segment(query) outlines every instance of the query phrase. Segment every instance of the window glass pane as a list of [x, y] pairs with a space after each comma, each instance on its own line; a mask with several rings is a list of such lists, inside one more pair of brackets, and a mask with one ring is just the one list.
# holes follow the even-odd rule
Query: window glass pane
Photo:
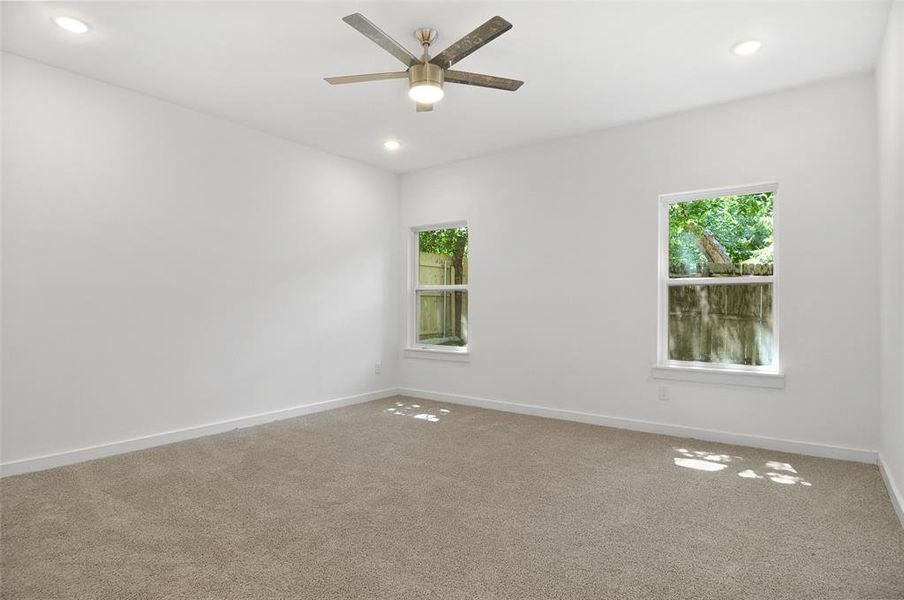
[[773, 275], [773, 192], [731, 196], [669, 204], [669, 274], [671, 278], [688, 277]]
[[757, 284], [699, 285], [673, 286], [669, 288], [668, 335], [669, 360], [763, 366], [773, 363], [772, 283]]
[[419, 248], [418, 267], [418, 285], [459, 285], [468, 283], [468, 231], [467, 227], [422, 231], [418, 233]]
[[419, 343], [425, 344], [462, 347], [467, 345], [468, 313], [468, 292], [458, 291], [447, 292], [433, 291], [418, 292], [418, 324], [417, 339]]

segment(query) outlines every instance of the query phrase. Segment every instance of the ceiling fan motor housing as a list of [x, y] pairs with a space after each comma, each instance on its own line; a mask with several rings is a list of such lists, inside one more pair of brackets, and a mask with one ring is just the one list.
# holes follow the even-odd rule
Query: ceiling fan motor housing
[[437, 65], [430, 63], [421, 63], [410, 66], [409, 73], [409, 79], [411, 87], [422, 85], [431, 85], [442, 88], [444, 81], [444, 70]]

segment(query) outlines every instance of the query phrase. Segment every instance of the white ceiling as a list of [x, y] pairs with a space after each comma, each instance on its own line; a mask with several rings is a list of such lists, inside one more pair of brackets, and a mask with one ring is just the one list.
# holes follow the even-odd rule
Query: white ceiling
[[[887, 2], [603, 2], [599, 3], [541, 2], [456, 3], [152, 2], [3, 2], [3, 50], [139, 91], [334, 153], [400, 172], [476, 156], [541, 139], [579, 133], [814, 81], [873, 70], [889, 8]], [[514, 93], [447, 83], [447, 94], [432, 113], [415, 113], [404, 79], [330, 87], [321, 77], [403, 69], [396, 59], [340, 20], [351, 12], [360, 12], [417, 54], [412, 30], [427, 25], [439, 29], [436, 52], [497, 13], [513, 23], [515, 28], [459, 63], [455, 68], [522, 79], [526, 85]], [[93, 25], [93, 32], [79, 37], [51, 25], [50, 16], [60, 13], [78, 15]], [[733, 43], [751, 37], [764, 41], [763, 51], [745, 60], [730, 53]], [[403, 147], [396, 155], [385, 152], [381, 142], [391, 137], [401, 140]]]

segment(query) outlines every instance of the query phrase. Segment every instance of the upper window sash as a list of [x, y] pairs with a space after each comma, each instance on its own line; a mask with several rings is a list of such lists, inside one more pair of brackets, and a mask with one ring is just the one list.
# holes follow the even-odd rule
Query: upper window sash
[[421, 285], [419, 279], [419, 265], [420, 248], [419, 235], [421, 232], [456, 228], [468, 228], [467, 221], [462, 220], [437, 223], [428, 225], [423, 225], [410, 227], [410, 240], [411, 256], [409, 261], [410, 269], [410, 291], [417, 291], [430, 290], [432, 289], [450, 291], [457, 291], [451, 288], [457, 288], [463, 291], [467, 291], [468, 284], [428, 285]]

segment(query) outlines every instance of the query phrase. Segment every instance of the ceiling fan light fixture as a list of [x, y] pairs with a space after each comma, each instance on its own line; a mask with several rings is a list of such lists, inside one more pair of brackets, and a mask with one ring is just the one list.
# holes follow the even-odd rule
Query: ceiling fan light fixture
[[444, 90], [439, 86], [435, 84], [421, 84], [410, 87], [409, 92], [409, 97], [416, 102], [422, 104], [432, 104], [441, 100], [444, 96]]
[[430, 57], [430, 48], [437, 38], [437, 30], [427, 27], [415, 30], [415, 36], [424, 53], [418, 58], [407, 49], [380, 29], [360, 13], [354, 13], [341, 19], [405, 65], [405, 71], [372, 73], [324, 78], [327, 83], [334, 85], [409, 78], [409, 97], [416, 102], [416, 113], [433, 111], [433, 105], [444, 97], [444, 82], [510, 91], [517, 91], [524, 82], [513, 79], [450, 69], [458, 62], [511, 29], [513, 25], [499, 16], [494, 16], [435, 56]]
[[444, 81], [444, 72], [442, 68], [432, 63], [424, 63], [411, 66], [409, 70], [409, 79], [410, 83], [409, 92], [409, 97], [416, 102], [422, 104], [432, 104], [442, 99], [444, 95], [443, 85]]

